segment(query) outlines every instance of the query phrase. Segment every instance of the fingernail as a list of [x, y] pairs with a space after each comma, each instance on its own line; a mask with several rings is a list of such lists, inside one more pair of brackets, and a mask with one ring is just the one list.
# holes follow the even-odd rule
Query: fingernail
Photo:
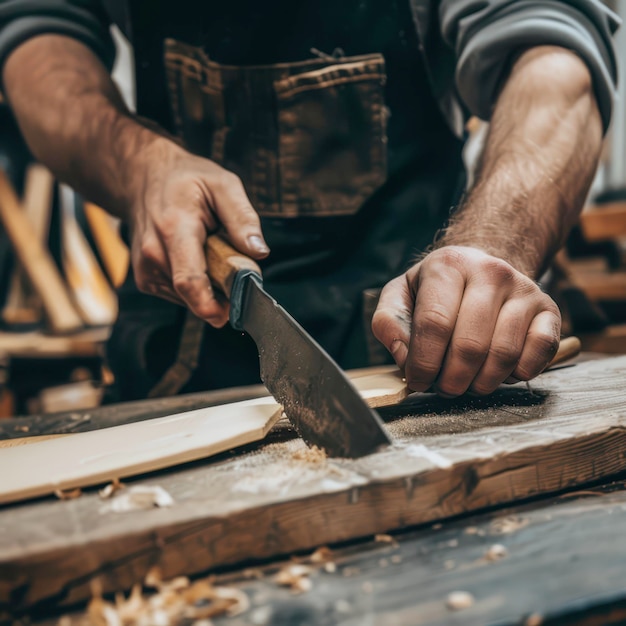
[[265, 242], [260, 236], [256, 235], [251, 235], [248, 239], [248, 243], [251, 248], [257, 252], [261, 254], [266, 254], [270, 252], [269, 248]]
[[408, 347], [402, 340], [397, 339], [392, 342], [390, 348], [390, 352], [399, 366], [403, 366], [407, 358], [408, 352]]

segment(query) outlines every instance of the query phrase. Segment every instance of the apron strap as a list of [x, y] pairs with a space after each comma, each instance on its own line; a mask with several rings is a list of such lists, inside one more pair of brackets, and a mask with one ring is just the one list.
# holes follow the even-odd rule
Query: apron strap
[[180, 343], [175, 362], [168, 368], [159, 381], [149, 392], [148, 397], [153, 398], [172, 396], [178, 393], [189, 381], [198, 365], [205, 325], [204, 321], [194, 315], [191, 311], [187, 311], [181, 335]]

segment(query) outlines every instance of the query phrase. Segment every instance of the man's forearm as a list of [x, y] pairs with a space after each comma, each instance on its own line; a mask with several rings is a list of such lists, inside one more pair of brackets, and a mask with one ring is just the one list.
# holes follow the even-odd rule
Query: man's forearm
[[496, 105], [474, 188], [457, 212], [436, 247], [452, 245], [475, 247], [507, 261], [517, 269], [532, 278], [538, 278], [551, 256], [558, 250], [581, 210], [596, 168], [602, 141], [602, 125], [587, 68], [573, 53], [559, 48], [536, 48], [525, 53], [517, 61]]
[[159, 135], [144, 127], [127, 110], [116, 87], [103, 64], [86, 46], [70, 38], [54, 35], [43, 35], [26, 42], [14, 51], [5, 64], [3, 78], [6, 94], [25, 138], [34, 155], [45, 164], [62, 180], [70, 184], [87, 197], [121, 217], [127, 217], [131, 191], [136, 186], [141, 173], [140, 163], [147, 150], [152, 149]]

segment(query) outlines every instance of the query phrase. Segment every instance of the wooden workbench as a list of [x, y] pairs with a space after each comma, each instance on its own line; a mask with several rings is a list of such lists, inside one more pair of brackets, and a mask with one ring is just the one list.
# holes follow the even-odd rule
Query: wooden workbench
[[[90, 581], [97, 577], [106, 590], [125, 588], [142, 579], [149, 567], [158, 563], [166, 577], [196, 573], [226, 566], [242, 567], [252, 559], [271, 559], [329, 544], [439, 520], [544, 494], [566, 491], [626, 471], [626, 357], [584, 363], [545, 374], [527, 391], [522, 385], [502, 390], [490, 398], [448, 402], [422, 395], [384, 414], [396, 443], [394, 448], [359, 461], [337, 461], [299, 465], [292, 462], [302, 445], [285, 426], [264, 444], [141, 479], [141, 483], [163, 486], [174, 497], [175, 507], [123, 514], [110, 513], [94, 491], [70, 502], [47, 499], [0, 508], [0, 598], [12, 612], [82, 601], [90, 595]], [[484, 522], [465, 521], [412, 535], [398, 563], [380, 565], [380, 551], [403, 548], [364, 544], [350, 549], [340, 557], [366, 563], [372, 548], [379, 567], [353, 565], [365, 576], [322, 572], [314, 576], [313, 591], [297, 599], [277, 590], [270, 594], [263, 581], [246, 584], [260, 609], [263, 598], [306, 616], [313, 611], [310, 621], [247, 622], [243, 616], [229, 623], [363, 623], [363, 614], [382, 624], [459, 623], [522, 623], [529, 611], [557, 615], [577, 599], [597, 608], [608, 599], [614, 606], [625, 601], [624, 584], [614, 577], [622, 571], [615, 542], [624, 522], [611, 524], [626, 508], [626, 497], [619, 494], [583, 499], [586, 523], [581, 509], [558, 509], [559, 513], [537, 513], [537, 533], [531, 521], [509, 524], [507, 538], [521, 537], [522, 547], [497, 563], [474, 563], [494, 539], [487, 520], [481, 534], [462, 530]], [[472, 591], [478, 602], [469, 612], [449, 613], [444, 596], [454, 589]], [[576, 576], [571, 558], [591, 559], [599, 572], [604, 552], [611, 554], [605, 578]], [[503, 593], [507, 582], [524, 588], [519, 599]], [[590, 547], [596, 539], [602, 543], [598, 558]], [[560, 561], [549, 549], [550, 545], [566, 554]], [[548, 586], [549, 571], [557, 575]], [[349, 604], [355, 613], [344, 613]]]

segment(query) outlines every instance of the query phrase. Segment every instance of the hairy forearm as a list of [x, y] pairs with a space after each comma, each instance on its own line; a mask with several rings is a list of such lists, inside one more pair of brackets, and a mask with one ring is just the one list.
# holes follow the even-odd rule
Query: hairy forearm
[[436, 247], [452, 245], [476, 247], [505, 260], [531, 278], [537, 279], [551, 257], [558, 249], [578, 217], [596, 169], [602, 142], [602, 126], [587, 68], [572, 52], [556, 48], [536, 48], [525, 53], [518, 59], [497, 102], [479, 167], [476, 183], [465, 201], [455, 214]]
[[136, 190], [142, 170], [141, 165], [147, 151], [156, 149], [160, 136], [140, 123], [126, 108], [117, 89], [103, 64], [86, 46], [69, 38], [55, 35], [42, 35], [24, 43], [11, 54], [4, 67], [3, 80], [6, 94], [24, 136], [35, 157], [48, 166], [58, 178], [70, 184], [84, 195], [121, 217], [127, 218], [132, 195]]

